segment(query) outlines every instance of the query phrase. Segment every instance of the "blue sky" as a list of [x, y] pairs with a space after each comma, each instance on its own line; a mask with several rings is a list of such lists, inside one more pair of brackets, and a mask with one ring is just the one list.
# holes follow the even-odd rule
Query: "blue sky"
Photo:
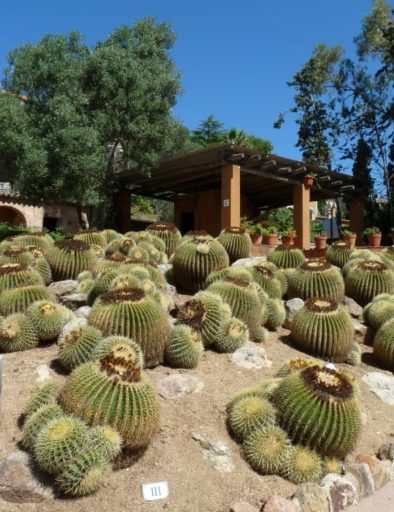
[[236, 126], [250, 133], [270, 139], [274, 144], [276, 154], [299, 159], [299, 151], [294, 146], [296, 139], [296, 125], [291, 117], [282, 129], [274, 130], [272, 125], [278, 114], [291, 105], [292, 90], [285, 84], [309, 57], [315, 45], [320, 43], [343, 45], [348, 56], [354, 56], [353, 38], [360, 30], [362, 18], [371, 10], [372, 0], [245, 0], [241, 1], [203, 0], [196, 1], [164, 0], [119, 0], [113, 3], [102, 0], [29, 0], [9, 1], [1, 0], [0, 5], [0, 69], [6, 67], [6, 55], [12, 48], [28, 42], [37, 42], [45, 33], [65, 33], [75, 28], [85, 35], [89, 44], [104, 39], [120, 24], [131, 24], [142, 16], [153, 15], [160, 21], [170, 22], [178, 37], [172, 55], [178, 67], [183, 73], [184, 94], [179, 99], [174, 113], [191, 129], [211, 113], [224, 122], [227, 127]]

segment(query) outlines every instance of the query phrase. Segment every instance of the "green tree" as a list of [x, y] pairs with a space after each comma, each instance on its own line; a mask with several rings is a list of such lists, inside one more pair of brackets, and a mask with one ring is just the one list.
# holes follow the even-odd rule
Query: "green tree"
[[106, 40], [89, 49], [80, 33], [72, 32], [66, 36], [47, 35], [37, 44], [26, 44], [11, 52], [3, 84], [6, 94], [0, 94], [0, 164], [11, 170], [13, 184], [23, 196], [34, 201], [61, 201], [78, 206], [100, 206], [100, 211], [111, 211], [112, 194], [117, 190], [117, 177], [113, 170], [116, 155], [118, 168], [129, 169], [136, 167], [148, 173], [166, 151], [174, 150], [174, 143], [171, 137], [179, 129], [170, 112], [180, 91], [180, 77], [169, 54], [176, 36], [167, 24], [158, 24], [151, 18], [145, 18], [133, 25], [120, 27]]
[[191, 140], [201, 146], [207, 146], [213, 144], [217, 144], [223, 142], [224, 131], [223, 128], [223, 123], [217, 119], [211, 113], [208, 118], [202, 121], [201, 122], [197, 129], [193, 130]]

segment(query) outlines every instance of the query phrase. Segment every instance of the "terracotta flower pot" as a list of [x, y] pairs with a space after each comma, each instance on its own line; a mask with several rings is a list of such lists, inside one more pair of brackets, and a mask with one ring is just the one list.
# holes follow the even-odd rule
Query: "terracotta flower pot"
[[263, 242], [266, 245], [271, 246], [275, 246], [277, 243], [278, 239], [278, 235], [275, 233], [272, 233], [264, 235]]
[[294, 237], [292, 236], [282, 236], [282, 238], [281, 240], [283, 245], [289, 246], [294, 244]]
[[303, 177], [303, 183], [305, 187], [306, 188], [311, 188], [313, 185], [315, 181], [315, 177], [307, 175]]
[[318, 250], [322, 250], [326, 248], [327, 238], [327, 236], [316, 236], [314, 237], [316, 249]]
[[350, 248], [354, 248], [356, 244], [357, 236], [356, 234], [352, 235], [345, 235], [344, 237], [344, 241], [348, 244]]
[[373, 234], [369, 234], [368, 237], [368, 245], [372, 247], [378, 247], [381, 245], [381, 241], [382, 235], [379, 233], [375, 233]]
[[251, 233], [250, 236], [253, 244], [255, 244], [260, 245], [262, 241], [262, 235], [258, 233]]

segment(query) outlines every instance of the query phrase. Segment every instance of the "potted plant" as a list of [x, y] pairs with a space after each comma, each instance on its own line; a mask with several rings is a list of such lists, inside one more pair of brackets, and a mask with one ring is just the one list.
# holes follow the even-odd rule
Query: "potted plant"
[[262, 240], [263, 232], [263, 227], [258, 223], [254, 223], [256, 224], [251, 224], [248, 229], [253, 244], [261, 244]]
[[294, 244], [294, 240], [296, 236], [296, 231], [293, 229], [287, 229], [289, 230], [285, 230], [281, 231], [281, 240], [283, 245], [292, 245]]
[[308, 172], [303, 178], [303, 183], [305, 187], [306, 188], [308, 189], [312, 187], [315, 183], [317, 179], [317, 175], [316, 173]]
[[315, 246], [317, 250], [322, 250], [326, 249], [327, 238], [327, 234], [323, 231], [323, 226], [322, 222], [318, 221], [313, 221], [312, 225], [312, 229], [314, 236]]
[[372, 247], [380, 247], [382, 235], [380, 229], [377, 227], [369, 227], [364, 230], [364, 234], [367, 235], [368, 241], [368, 245]]
[[344, 230], [343, 233], [343, 237], [344, 241], [348, 244], [350, 248], [354, 248], [356, 243], [357, 235], [357, 234], [349, 230]]
[[277, 243], [278, 239], [277, 228], [274, 226], [268, 226], [264, 228], [263, 229], [263, 243], [266, 245], [271, 246], [275, 246]]

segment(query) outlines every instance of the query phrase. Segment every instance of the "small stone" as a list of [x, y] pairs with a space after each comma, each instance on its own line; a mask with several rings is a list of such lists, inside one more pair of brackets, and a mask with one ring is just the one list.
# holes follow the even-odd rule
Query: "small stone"
[[295, 504], [291, 501], [279, 495], [274, 494], [267, 500], [259, 512], [297, 512]]
[[42, 485], [37, 479], [32, 470], [29, 457], [25, 452], [20, 451], [16, 451], [11, 453], [6, 457], [0, 460], [0, 497], [5, 501], [17, 503], [32, 503], [41, 502], [53, 498], [51, 489]]
[[77, 287], [78, 285], [78, 281], [74, 280], [62, 280], [64, 281], [59, 281], [49, 284], [48, 289], [54, 293], [57, 297], [60, 297], [64, 295], [72, 293]]
[[359, 463], [355, 462], [346, 465], [345, 477], [349, 474], [353, 475], [357, 480], [359, 484], [359, 495], [360, 499], [367, 497], [373, 494], [375, 490], [375, 486], [373, 477], [369, 467], [366, 463]]
[[234, 466], [231, 455], [231, 452], [228, 446], [224, 443], [220, 441], [218, 442], [213, 442], [199, 433], [194, 433], [192, 437], [199, 442], [199, 444], [202, 450], [203, 457], [211, 462], [215, 469], [221, 472], [231, 472], [234, 470]]
[[383, 443], [379, 448], [378, 453], [378, 457], [382, 460], [388, 459], [389, 460], [394, 461], [394, 443]]
[[167, 271], [171, 270], [173, 266], [173, 265], [168, 263], [166, 264], [161, 264], [157, 265], [158, 270], [164, 275], [165, 275]]
[[375, 457], [367, 454], [359, 454], [356, 458], [356, 462], [361, 463], [366, 463], [369, 467], [370, 470], [373, 477], [375, 490], [379, 490], [382, 487], [389, 482], [389, 476], [379, 460]]
[[389, 460], [384, 460], [380, 462], [383, 468], [386, 472], [390, 481], [394, 481], [394, 462], [393, 462]]
[[372, 392], [376, 394], [382, 401], [390, 405], [394, 405], [394, 376], [381, 373], [382, 372], [372, 372], [365, 374], [361, 379], [368, 385]]
[[303, 512], [329, 512], [330, 508], [328, 491], [326, 489], [316, 484], [311, 483], [307, 483], [299, 486], [299, 487], [293, 496], [292, 500], [295, 506], [299, 508]]
[[230, 508], [230, 512], [258, 512], [258, 509], [255, 507], [246, 502], [240, 502], [236, 503]]
[[69, 308], [75, 311], [76, 310], [82, 307], [87, 305], [87, 294], [83, 293], [72, 293], [74, 294], [70, 294], [64, 295], [59, 298], [60, 302]]
[[175, 399], [192, 393], [199, 392], [204, 387], [204, 383], [196, 377], [190, 375], [177, 373], [159, 380], [156, 384], [160, 396], [167, 400]]
[[171, 296], [174, 296], [176, 294], [176, 290], [175, 286], [172, 285], [168, 283], [166, 283], [166, 293]]
[[351, 316], [358, 318], [361, 318], [363, 314], [363, 308], [353, 299], [347, 296], [345, 296], [343, 302], [344, 305], [347, 310]]
[[85, 318], [87, 319], [90, 314], [91, 310], [91, 307], [89, 306], [81, 306], [83, 307], [79, 307], [75, 312], [75, 315], [80, 318]]
[[343, 476], [334, 473], [330, 473], [323, 478], [321, 485], [323, 487], [327, 490], [329, 497], [331, 507], [330, 512], [338, 512], [344, 510], [345, 508], [358, 502], [358, 488], [355, 484], [355, 482]]
[[295, 298], [288, 300], [285, 302], [286, 318], [285, 323], [284, 321], [283, 327], [287, 329], [291, 329], [292, 322], [295, 315], [304, 305], [304, 301], [300, 298]]
[[236, 260], [231, 266], [240, 267], [250, 267], [258, 264], [259, 263], [264, 262], [267, 260], [266, 256], [258, 256], [256, 257], [244, 258]]
[[43, 382], [48, 379], [50, 379], [50, 369], [47, 364], [43, 363], [38, 366], [36, 370], [36, 374], [38, 375], [35, 381], [40, 383]]
[[355, 338], [355, 342], [356, 341], [361, 344], [365, 344], [366, 342], [367, 331], [368, 331], [367, 327], [358, 320], [354, 318], [352, 318], [352, 323], [354, 331]]
[[272, 366], [272, 363], [267, 357], [266, 351], [261, 347], [259, 347], [252, 345], [248, 345], [243, 347], [242, 347], [237, 350], [229, 356], [230, 360], [238, 366], [244, 368], [249, 369], [253, 369], [268, 368]]

